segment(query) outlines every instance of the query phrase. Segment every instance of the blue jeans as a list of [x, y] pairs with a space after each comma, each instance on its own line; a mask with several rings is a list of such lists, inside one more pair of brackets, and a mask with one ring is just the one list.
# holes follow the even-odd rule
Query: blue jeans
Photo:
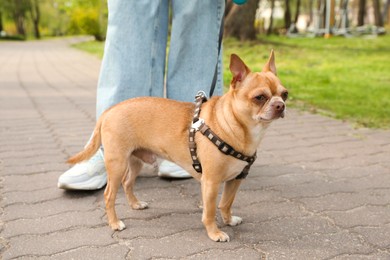
[[[97, 92], [97, 116], [113, 105], [129, 98], [144, 96], [156, 96], [185, 101], [193, 101], [194, 97], [199, 90], [209, 93], [217, 62], [218, 60], [218, 77], [214, 95], [222, 95], [222, 78], [221, 59], [218, 55], [219, 34], [221, 21], [224, 14], [225, 0], [108, 0], [108, 8], [109, 12], [106, 45], [99, 80]], [[169, 3], [172, 3], [172, 25], [171, 30], [169, 52], [166, 67], [166, 57], [169, 16]]]

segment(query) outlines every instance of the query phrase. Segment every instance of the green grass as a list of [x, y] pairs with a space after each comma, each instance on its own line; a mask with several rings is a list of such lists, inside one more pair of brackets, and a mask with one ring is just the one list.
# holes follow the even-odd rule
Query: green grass
[[[329, 39], [317, 38], [297, 38], [291, 39], [283, 37], [261, 37], [256, 41], [242, 42], [232, 39], [224, 39], [224, 83], [228, 87], [231, 77], [229, 69], [229, 57], [231, 53], [237, 53], [253, 71], [260, 71], [267, 60], [271, 48], [275, 50], [278, 75], [284, 86], [288, 88], [290, 93], [289, 105], [303, 109], [350, 121], [359, 126], [375, 128], [390, 128], [390, 36], [386, 35], [376, 38], [350, 38], [334, 37]], [[102, 58], [103, 44], [94, 42], [79, 44], [77, 48], [90, 52]]]
[[74, 45], [76, 48], [90, 53], [100, 58], [104, 57], [103, 56], [104, 48], [104, 42], [95, 41], [91, 41], [89, 42], [85, 42]]

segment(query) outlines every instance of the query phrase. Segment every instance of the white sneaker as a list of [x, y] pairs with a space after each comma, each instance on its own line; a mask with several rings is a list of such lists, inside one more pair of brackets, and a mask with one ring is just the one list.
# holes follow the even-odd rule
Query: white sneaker
[[58, 180], [58, 187], [62, 189], [85, 190], [94, 190], [102, 188], [107, 182], [107, 176], [104, 161], [103, 151], [100, 148], [97, 153], [87, 161], [76, 164], [71, 168], [61, 175]]
[[159, 168], [158, 176], [165, 178], [191, 178], [192, 176], [182, 168], [176, 164], [172, 162], [165, 160], [163, 160], [160, 165]]

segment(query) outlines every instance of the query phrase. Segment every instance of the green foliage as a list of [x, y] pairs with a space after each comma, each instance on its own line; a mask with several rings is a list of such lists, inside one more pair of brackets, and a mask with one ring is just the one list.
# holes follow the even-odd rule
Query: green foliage
[[[107, 10], [107, 0], [38, 0], [41, 16], [39, 26], [43, 35], [48, 36], [55, 36], [81, 34], [86, 34], [93, 35], [98, 40], [103, 40], [105, 36], [106, 31], [108, 11]], [[25, 28], [27, 36], [33, 35], [33, 27], [30, 10], [31, 0], [0, 0], [0, 11], [2, 14], [2, 20], [6, 31], [8, 35], [14, 35], [18, 33], [14, 21], [16, 11], [23, 16], [24, 23], [23, 27]]]
[[92, 41], [90, 42], [86, 42], [80, 43], [74, 46], [75, 47], [79, 49], [90, 53], [102, 59], [104, 50], [104, 42]]
[[107, 7], [107, 0], [72, 0], [65, 2], [64, 9], [69, 18], [69, 21], [67, 30], [67, 34], [86, 34], [93, 35], [98, 41], [104, 40], [107, 23], [107, 18], [108, 14]]
[[92, 35], [98, 40], [104, 40], [104, 33], [101, 25], [99, 22], [99, 10], [95, 8], [91, 8], [85, 9], [86, 8], [77, 7], [72, 10], [71, 13], [68, 31], [69, 34], [87, 34]]
[[69, 34], [86, 34], [93, 35], [98, 41], [104, 40], [107, 23], [107, 19], [108, 13], [107, 8], [107, 4], [106, 0], [72, 0], [72, 4], [67, 9], [67, 14], [69, 15], [70, 19], [68, 31]]
[[26, 35], [23, 24], [25, 19], [26, 19], [27, 13], [30, 7], [30, 3], [29, 0], [11, 0], [13, 1], [5, 0], [0, 0], [0, 8], [3, 30], [8, 29], [10, 23], [12, 22], [13, 27], [12, 28], [12, 35], [5, 36], [9, 39], [15, 37], [24, 39]]

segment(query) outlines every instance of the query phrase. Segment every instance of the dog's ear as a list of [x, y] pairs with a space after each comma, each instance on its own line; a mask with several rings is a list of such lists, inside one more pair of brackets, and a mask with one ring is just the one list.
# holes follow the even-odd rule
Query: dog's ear
[[235, 86], [235, 83], [243, 81], [245, 78], [250, 72], [250, 70], [240, 58], [236, 54], [232, 54], [230, 58], [230, 69], [232, 73], [233, 77], [231, 84], [233, 86]]
[[267, 62], [263, 68], [262, 72], [267, 72], [269, 71], [273, 73], [275, 75], [277, 75], [276, 67], [275, 65], [274, 50], [272, 49], [270, 54], [268, 62]]

